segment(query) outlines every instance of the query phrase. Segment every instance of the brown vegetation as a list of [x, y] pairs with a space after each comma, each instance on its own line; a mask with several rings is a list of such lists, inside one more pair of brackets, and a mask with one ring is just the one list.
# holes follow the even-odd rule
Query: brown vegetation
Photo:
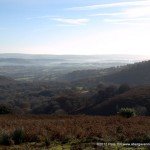
[[[73, 140], [88, 141], [93, 141], [95, 140], [101, 142], [114, 142], [118, 141], [123, 142], [150, 142], [150, 117], [133, 117], [128, 119], [117, 116], [108, 117], [90, 116], [52, 116], [18, 116], [4, 115], [0, 117], [0, 129], [1, 137], [2, 139], [5, 133], [5, 138], [10, 139], [10, 144], [17, 142], [12, 142], [14, 137], [20, 142], [38, 142], [57, 141], [65, 143]], [[9, 144], [8, 140], [6, 144]], [[18, 138], [21, 137], [21, 139]]]

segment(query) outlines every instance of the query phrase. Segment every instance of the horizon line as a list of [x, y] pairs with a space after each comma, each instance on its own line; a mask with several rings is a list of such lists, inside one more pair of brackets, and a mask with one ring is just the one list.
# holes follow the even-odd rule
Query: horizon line
[[120, 53], [112, 54], [114, 53], [108, 54], [52, 54], [48, 53], [50, 54], [46, 53], [20, 53], [22, 52], [18, 53], [13, 52], [15, 53], [12, 52], [12, 53], [7, 52], [9, 53], [5, 52], [7, 53], [1, 53], [0, 51], [0, 55], [8, 55], [6, 54], [15, 55], [51, 55], [55, 56], [53, 55], [58, 56], [56, 55], [61, 56], [98, 56], [107, 55], [105, 56], [115, 55], [130, 56], [145, 56], [150, 57], [150, 54], [118, 54]]

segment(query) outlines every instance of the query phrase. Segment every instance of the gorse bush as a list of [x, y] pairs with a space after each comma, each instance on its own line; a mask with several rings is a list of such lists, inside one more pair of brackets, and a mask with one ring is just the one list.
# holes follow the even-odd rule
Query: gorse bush
[[10, 107], [8, 106], [7, 106], [0, 104], [0, 114], [8, 114], [12, 113], [12, 111]]
[[50, 146], [50, 138], [46, 137], [44, 141], [44, 142], [47, 147]]
[[136, 112], [135, 109], [131, 108], [121, 108], [119, 112], [119, 115], [124, 117], [129, 118], [135, 116], [136, 116]]
[[20, 144], [24, 142], [25, 138], [25, 133], [23, 128], [19, 128], [21, 129], [17, 129], [13, 132], [12, 137], [12, 138], [15, 143], [16, 144]]
[[0, 140], [0, 144], [3, 145], [9, 146], [10, 145], [13, 143], [13, 140], [12, 140], [10, 135], [6, 133], [2, 133]]

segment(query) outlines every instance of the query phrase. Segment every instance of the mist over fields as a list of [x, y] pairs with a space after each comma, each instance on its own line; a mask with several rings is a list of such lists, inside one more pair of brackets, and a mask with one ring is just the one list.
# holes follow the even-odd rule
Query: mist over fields
[[103, 69], [113, 67], [122, 66], [127, 64], [131, 64], [137, 62], [147, 59], [146, 56], [123, 55], [93, 55], [89, 56], [83, 55], [39, 55], [19, 54], [0, 54], [0, 74], [9, 77], [11, 77], [18, 80], [32, 80], [36, 79], [41, 80], [53, 80], [57, 78], [57, 77], [65, 74], [70, 73], [73, 71], [81, 70], [96, 69]]

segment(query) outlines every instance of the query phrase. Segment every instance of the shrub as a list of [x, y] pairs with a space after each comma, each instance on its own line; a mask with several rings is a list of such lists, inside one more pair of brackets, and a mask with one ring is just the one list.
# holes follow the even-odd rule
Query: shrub
[[6, 106], [2, 104], [0, 104], [0, 114], [8, 114], [12, 113], [12, 111], [9, 106]]
[[126, 92], [130, 90], [130, 86], [127, 84], [124, 84], [120, 85], [120, 86], [118, 90], [119, 94], [125, 93]]
[[0, 144], [3, 145], [4, 145], [8, 146], [12, 144], [13, 142], [10, 136], [11, 135], [6, 134], [8, 133], [3, 133], [1, 136]]
[[119, 116], [120, 115], [124, 117], [129, 118], [135, 116], [136, 116], [136, 112], [135, 109], [131, 108], [121, 108], [119, 112]]
[[116, 133], [122, 133], [123, 131], [123, 126], [118, 126], [116, 129]]
[[24, 130], [21, 128], [20, 129], [16, 129], [12, 135], [12, 139], [14, 140], [15, 144], [20, 144], [24, 142], [25, 136]]
[[46, 147], [50, 146], [50, 138], [46, 137], [44, 142], [45, 142]]

